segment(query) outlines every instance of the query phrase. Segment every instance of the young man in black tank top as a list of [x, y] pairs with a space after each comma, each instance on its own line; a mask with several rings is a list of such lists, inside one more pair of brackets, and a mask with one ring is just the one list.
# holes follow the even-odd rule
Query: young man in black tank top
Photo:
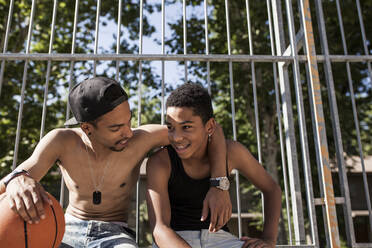
[[207, 152], [208, 138], [214, 132], [216, 125], [213, 115], [211, 100], [207, 91], [200, 85], [187, 83], [172, 92], [167, 101], [167, 110], [166, 123], [168, 127], [168, 134], [171, 145], [163, 148], [152, 156], [147, 163], [147, 171], [148, 183], [147, 198], [150, 221], [155, 242], [154, 247], [215, 247], [224, 247], [228, 248], [237, 247], [275, 247], [281, 206], [281, 191], [278, 185], [243, 145], [234, 141], [227, 141], [227, 175], [234, 169], [238, 170], [259, 189], [263, 192], [264, 198], [265, 221], [262, 238], [252, 238], [244, 237], [240, 240], [228, 232], [226, 226], [216, 232], [208, 232], [208, 223], [200, 221], [203, 207], [203, 198], [211, 185], [227, 190], [228, 185], [223, 185], [225, 179], [215, 180], [210, 180], [210, 165]]

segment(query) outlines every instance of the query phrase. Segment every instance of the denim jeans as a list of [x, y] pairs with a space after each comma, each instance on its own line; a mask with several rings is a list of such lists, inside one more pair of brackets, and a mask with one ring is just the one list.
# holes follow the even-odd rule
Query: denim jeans
[[[176, 233], [186, 241], [191, 247], [196, 248], [241, 248], [244, 242], [240, 240], [235, 236], [230, 233], [223, 230], [219, 230], [218, 232], [212, 233], [207, 229], [203, 229], [199, 231], [176, 231]], [[158, 248], [155, 243], [152, 248]]]
[[136, 244], [134, 235], [135, 235], [134, 231], [128, 228], [121, 224], [125, 223], [115, 223], [102, 221], [88, 220], [82, 220], [71, 215], [65, 213], [65, 218], [66, 224], [65, 233], [60, 248], [113, 248], [111, 247], [120, 248], [138, 248], [137, 244]]

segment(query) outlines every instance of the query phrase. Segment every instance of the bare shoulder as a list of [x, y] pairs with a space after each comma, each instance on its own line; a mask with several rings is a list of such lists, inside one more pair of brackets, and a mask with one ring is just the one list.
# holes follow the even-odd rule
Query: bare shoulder
[[234, 155], [238, 155], [239, 153], [246, 152], [250, 153], [249, 151], [244, 145], [237, 141], [231, 140], [226, 140], [227, 150], [228, 158], [229, 156], [233, 157]]
[[170, 173], [170, 161], [168, 153], [167, 148], [161, 148], [152, 155], [149, 158], [147, 162], [147, 171], [148, 175], [152, 173], [156, 173], [160, 171], [164, 173]]
[[141, 147], [144, 148], [153, 149], [153, 148], [162, 146], [168, 144], [168, 131], [166, 126], [165, 125], [155, 124], [151, 124], [147, 125], [143, 125], [133, 129], [133, 133], [134, 133], [132, 140], [137, 144], [141, 144]]
[[250, 152], [244, 145], [237, 141], [229, 140], [226, 141], [227, 147], [227, 155], [229, 163], [229, 168], [232, 169], [241, 169], [242, 166], [252, 166], [258, 164], [258, 162], [255, 158]]
[[82, 132], [79, 128], [57, 128], [52, 130], [45, 135], [42, 140], [48, 142], [52, 142], [56, 145], [58, 146], [62, 146], [71, 145], [72, 143], [76, 143], [77, 141], [81, 140]]

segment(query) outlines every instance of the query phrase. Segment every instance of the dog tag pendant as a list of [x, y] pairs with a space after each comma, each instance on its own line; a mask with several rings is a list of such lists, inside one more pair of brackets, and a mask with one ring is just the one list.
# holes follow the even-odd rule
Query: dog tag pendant
[[93, 194], [93, 204], [97, 205], [101, 203], [101, 192], [99, 191], [94, 191]]

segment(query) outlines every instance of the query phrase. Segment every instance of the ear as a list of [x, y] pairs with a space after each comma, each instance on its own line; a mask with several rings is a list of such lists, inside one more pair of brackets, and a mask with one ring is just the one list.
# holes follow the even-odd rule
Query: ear
[[205, 125], [207, 133], [209, 134], [207, 135], [213, 135], [214, 132], [216, 128], [216, 122], [214, 118], [213, 117], [209, 119]]
[[80, 125], [81, 128], [89, 138], [90, 134], [91, 135], [93, 128], [93, 127], [90, 123], [86, 122], [82, 123]]

